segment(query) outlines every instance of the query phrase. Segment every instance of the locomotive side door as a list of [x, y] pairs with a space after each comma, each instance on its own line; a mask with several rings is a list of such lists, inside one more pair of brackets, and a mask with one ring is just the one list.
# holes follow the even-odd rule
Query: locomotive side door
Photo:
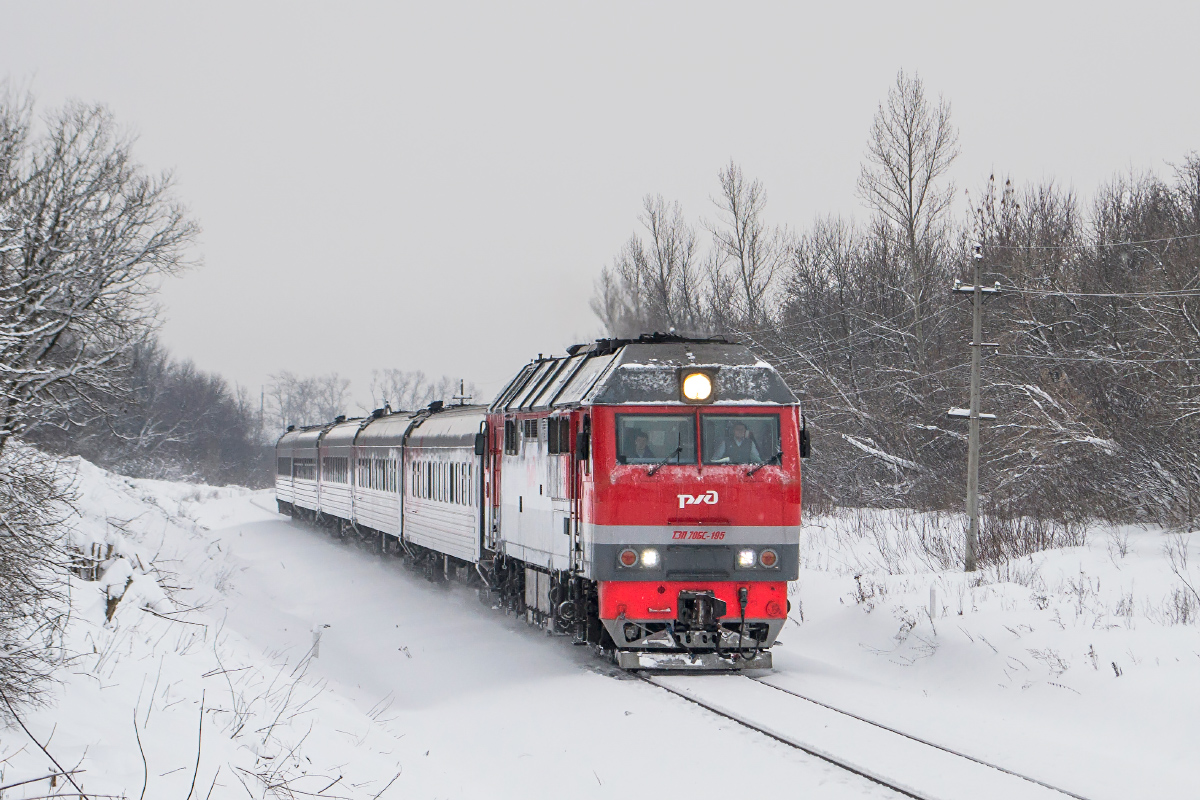
[[587, 464], [586, 453], [579, 450], [580, 440], [584, 439], [584, 452], [591, 445], [587, 440], [591, 433], [587, 429], [587, 418], [581, 413], [576, 412], [571, 415], [571, 425], [568, 445], [569, 455], [570, 539], [570, 568], [572, 572], [583, 572], [582, 529], [582, 513], [583, 479]]
[[486, 481], [484, 489], [485, 522], [484, 541], [489, 549], [495, 551], [499, 547], [501, 518], [501, 471], [503, 457], [510, 445], [510, 439], [515, 433], [515, 422], [507, 419], [501, 414], [489, 418], [489, 438], [486, 455], [483, 460]]
[[551, 557], [551, 569], [568, 570], [572, 567], [573, 556], [572, 551], [572, 464], [567, 440], [569, 436], [569, 416], [550, 416], [542, 422], [547, 431], [544, 463], [545, 471], [545, 490], [550, 499], [549, 532], [548, 546]]

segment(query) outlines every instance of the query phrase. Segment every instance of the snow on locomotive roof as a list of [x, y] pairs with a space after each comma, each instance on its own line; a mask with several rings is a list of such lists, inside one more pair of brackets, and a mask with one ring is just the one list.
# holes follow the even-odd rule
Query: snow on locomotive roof
[[511, 406], [524, 408], [531, 407], [533, 398], [537, 392], [555, 373], [562, 365], [566, 359], [553, 358], [542, 361], [522, 389], [515, 397]]
[[422, 420], [412, 430], [408, 439], [408, 446], [429, 448], [474, 447], [475, 435], [481, 432], [486, 419], [487, 407], [480, 405], [451, 406]]
[[602, 355], [595, 355], [587, 359], [579, 368], [576, 374], [562, 392], [556, 404], [563, 405], [572, 405], [580, 403], [612, 363], [615, 357], [615, 352]]
[[617, 358], [617, 362], [587, 398], [589, 402], [597, 404], [679, 402], [679, 370], [692, 368], [709, 370], [714, 373], [714, 404], [766, 403], [791, 404], [799, 401], [774, 369], [754, 356], [745, 345], [718, 343], [631, 344], [624, 347]]
[[704, 369], [713, 373], [716, 405], [760, 403], [791, 404], [799, 402], [774, 368], [758, 358], [745, 346], [721, 337], [694, 339], [670, 335], [654, 334], [632, 339], [598, 340], [591, 346], [577, 345], [569, 349], [567, 356], [543, 358], [526, 365], [498, 396], [491, 406], [492, 411], [528, 411], [588, 404], [679, 404], [679, 371], [688, 368]]
[[550, 379], [544, 382], [534, 398], [531, 405], [535, 408], [545, 408], [560, 394], [568, 380], [574, 376], [579, 365], [586, 359], [586, 355], [581, 354], [558, 360], [560, 366]]

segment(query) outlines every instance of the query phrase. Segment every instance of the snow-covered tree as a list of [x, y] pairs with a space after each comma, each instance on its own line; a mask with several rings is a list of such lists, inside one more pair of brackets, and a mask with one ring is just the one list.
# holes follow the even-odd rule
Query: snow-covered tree
[[93, 398], [120, 392], [121, 358], [148, 335], [155, 321], [156, 308], [152, 300], [157, 279], [186, 267], [185, 251], [198, 229], [173, 196], [171, 175], [150, 176], [132, 159], [132, 140], [120, 134], [106, 108], [73, 102], [47, 115], [41, 132], [34, 132], [31, 98], [0, 87], [0, 452], [14, 436], [48, 414], [69, 411], [76, 419], [97, 412]]

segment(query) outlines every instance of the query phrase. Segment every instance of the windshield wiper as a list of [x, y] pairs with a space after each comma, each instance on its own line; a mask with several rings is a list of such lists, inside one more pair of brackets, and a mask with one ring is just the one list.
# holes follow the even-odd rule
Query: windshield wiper
[[751, 476], [764, 467], [781, 459], [783, 453], [780, 451], [767, 460], [759, 462], [751, 469], [746, 472], [746, 476]]
[[679, 445], [674, 451], [661, 461], [651, 467], [648, 472], [648, 476], [653, 476], [661, 467], [665, 465], [673, 458], [675, 458], [681, 454], [682, 450], [682, 445]]

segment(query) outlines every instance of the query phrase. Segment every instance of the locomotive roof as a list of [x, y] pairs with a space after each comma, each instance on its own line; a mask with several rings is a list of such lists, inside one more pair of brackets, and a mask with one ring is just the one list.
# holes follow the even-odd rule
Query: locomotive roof
[[634, 339], [602, 339], [591, 345], [575, 345], [563, 356], [540, 358], [527, 364], [493, 401], [491, 411], [535, 411], [595, 404], [680, 404], [679, 371], [690, 368], [704, 369], [714, 375], [715, 404], [793, 404], [799, 401], [775, 369], [754, 355], [748, 347], [725, 338], [696, 339], [655, 333]]

